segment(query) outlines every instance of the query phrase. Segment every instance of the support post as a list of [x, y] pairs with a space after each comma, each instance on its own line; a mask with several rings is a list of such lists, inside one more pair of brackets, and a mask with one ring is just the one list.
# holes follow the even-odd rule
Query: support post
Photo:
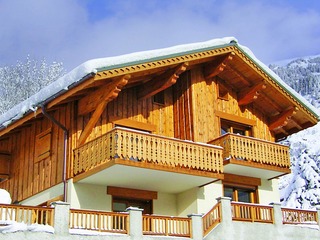
[[125, 210], [128, 212], [129, 212], [129, 232], [131, 239], [142, 239], [143, 235], [142, 226], [142, 215], [143, 209], [140, 209], [136, 207], [130, 207]]
[[192, 234], [191, 236], [193, 240], [203, 240], [203, 229], [202, 214], [191, 214], [187, 216], [190, 218], [191, 218], [191, 226]]
[[320, 208], [318, 205], [317, 210], [317, 222], [320, 230]]
[[274, 221], [273, 219], [275, 225], [278, 226], [279, 226], [283, 225], [282, 212], [281, 208], [281, 204], [279, 203], [272, 203], [269, 205], [273, 205], [273, 217]]
[[232, 223], [232, 219], [231, 202], [231, 198], [227, 197], [221, 197], [217, 198], [217, 201], [221, 203], [221, 222], [227, 225], [231, 225]]
[[60, 202], [53, 202], [52, 204], [54, 207], [54, 226], [55, 234], [60, 235], [69, 235], [69, 221], [70, 205], [69, 203], [58, 201]]

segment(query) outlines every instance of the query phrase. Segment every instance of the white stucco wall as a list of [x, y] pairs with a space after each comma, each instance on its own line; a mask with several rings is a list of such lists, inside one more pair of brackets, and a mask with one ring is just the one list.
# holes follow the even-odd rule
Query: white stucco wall
[[217, 202], [216, 198], [223, 196], [223, 189], [221, 181], [217, 181], [219, 182], [212, 183], [198, 189], [198, 198], [197, 202], [198, 208], [198, 212], [196, 213], [207, 213]]
[[63, 183], [62, 183], [55, 186], [41, 192], [25, 200], [20, 202], [20, 204], [25, 205], [33, 206], [37, 206], [46, 202], [50, 200], [58, 197], [63, 195], [64, 190], [63, 189]]
[[74, 183], [74, 184], [70, 182], [69, 187], [68, 202], [70, 203], [70, 207], [72, 208], [79, 209], [90, 209], [107, 211], [111, 211], [112, 209], [112, 197], [106, 193], [106, 186], [98, 185], [85, 184], [79, 183]]
[[192, 213], [197, 213], [198, 211], [197, 201], [198, 193], [199, 188], [193, 188], [191, 189], [181, 193], [177, 194], [177, 215], [182, 217], [186, 217], [188, 215]]
[[260, 204], [269, 205], [267, 204], [274, 203], [279, 203], [280, 201], [280, 195], [278, 187], [278, 179], [269, 180], [263, 179], [261, 181], [261, 186], [258, 187], [259, 203]]
[[154, 200], [153, 201], [153, 213], [159, 215], [177, 216], [177, 195], [175, 194], [173, 194], [158, 192], [158, 199]]

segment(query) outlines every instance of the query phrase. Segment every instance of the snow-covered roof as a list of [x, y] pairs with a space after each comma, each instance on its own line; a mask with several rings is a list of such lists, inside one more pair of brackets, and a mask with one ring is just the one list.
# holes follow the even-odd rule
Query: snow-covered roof
[[238, 44], [236, 39], [233, 37], [225, 37], [227, 38], [213, 39], [208, 41], [190, 44], [180, 45], [172, 47], [161, 49], [133, 53], [114, 57], [102, 58], [90, 60], [80, 65], [65, 75], [41, 90], [26, 100], [22, 102], [0, 116], [0, 128], [5, 128], [10, 124], [23, 117], [27, 113], [31, 111], [36, 111], [39, 106], [48, 102], [57, 96], [63, 93], [78, 83], [95, 74], [100, 71], [132, 65], [139, 63], [147, 62], [182, 55], [214, 49], [220, 48], [233, 45], [238, 47], [241, 50], [259, 66], [275, 81], [281, 86], [312, 113], [319, 118], [318, 110], [314, 107], [295, 91], [284, 82], [272, 71], [264, 64], [258, 60], [250, 50], [246, 47]]

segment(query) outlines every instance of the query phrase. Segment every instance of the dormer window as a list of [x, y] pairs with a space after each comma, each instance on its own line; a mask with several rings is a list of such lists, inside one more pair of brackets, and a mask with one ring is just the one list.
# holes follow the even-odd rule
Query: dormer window
[[219, 78], [218, 79], [217, 83], [216, 87], [217, 85], [218, 98], [224, 100], [229, 100], [229, 91], [228, 89], [223, 82], [223, 80]]
[[153, 96], [153, 103], [160, 104], [160, 105], [164, 105], [165, 103], [164, 95], [164, 91], [162, 91], [158, 93]]

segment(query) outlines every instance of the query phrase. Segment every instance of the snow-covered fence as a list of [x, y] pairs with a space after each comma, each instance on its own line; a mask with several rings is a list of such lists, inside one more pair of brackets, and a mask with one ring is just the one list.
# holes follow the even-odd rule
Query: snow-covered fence
[[317, 211], [313, 210], [304, 210], [298, 209], [282, 208], [282, 215], [283, 223], [286, 224], [314, 224], [316, 225], [318, 220]]
[[53, 226], [53, 208], [49, 207], [40, 207], [24, 206], [18, 205], [0, 204], [0, 219], [4, 224], [6, 221], [10, 221], [23, 222], [30, 225], [35, 223], [39, 224], [43, 224]]

